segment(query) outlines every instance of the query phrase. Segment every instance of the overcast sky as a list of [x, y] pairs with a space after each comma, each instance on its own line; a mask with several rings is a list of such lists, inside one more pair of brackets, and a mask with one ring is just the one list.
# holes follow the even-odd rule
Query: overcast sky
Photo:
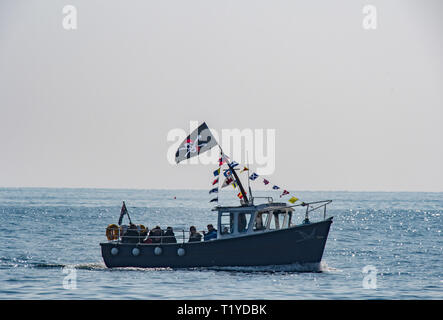
[[[1, 0], [0, 8], [0, 187], [93, 187], [116, 188], [209, 188], [214, 165], [171, 165], [166, 158], [171, 142], [166, 139], [169, 131], [178, 128], [188, 131], [191, 120], [205, 121], [219, 133], [223, 129], [275, 129], [275, 171], [268, 179], [291, 190], [443, 191], [443, 1], [355, 1], [234, 0], [102, 1], [31, 1]], [[78, 22], [77, 30], [64, 30], [62, 8], [69, 4], [76, 6]], [[377, 29], [365, 30], [362, 26], [363, 6], [373, 4], [377, 10]]]

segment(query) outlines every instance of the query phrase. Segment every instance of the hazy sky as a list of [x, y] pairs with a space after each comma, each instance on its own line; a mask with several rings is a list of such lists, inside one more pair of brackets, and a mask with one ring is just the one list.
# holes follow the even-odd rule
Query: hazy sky
[[[275, 129], [276, 139], [275, 161], [276, 169], [270, 180], [291, 190], [443, 191], [443, 1], [433, 1], [325, 1], [190, 0], [146, 1], [31, 1], [1, 0], [0, 6], [0, 186], [93, 187], [128, 188], [209, 188], [214, 165], [170, 165], [165, 156], [171, 144], [165, 137], [172, 128], [188, 130], [190, 120], [205, 121], [213, 129]], [[64, 6], [70, 3], [78, 9], [78, 30], [65, 30], [62, 25]], [[365, 15], [362, 10], [369, 3], [377, 8], [377, 30], [366, 30], [361, 26]]]

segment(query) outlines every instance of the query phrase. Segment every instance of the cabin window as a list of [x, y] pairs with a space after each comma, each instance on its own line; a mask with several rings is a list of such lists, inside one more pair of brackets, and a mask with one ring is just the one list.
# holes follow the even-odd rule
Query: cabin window
[[282, 224], [281, 228], [287, 228], [291, 226], [292, 214], [291, 210], [290, 212], [289, 210], [286, 215], [286, 213], [282, 213], [280, 217], [280, 221]]
[[290, 221], [292, 213], [289, 212], [287, 215], [286, 211], [281, 210], [277, 210], [273, 212], [274, 218], [272, 222], [271, 223], [271, 229], [279, 229], [288, 228], [290, 224]]
[[279, 228], [279, 223], [278, 214], [275, 212], [271, 213], [273, 214], [269, 214], [269, 218], [267, 219], [270, 219], [269, 228], [270, 230], [274, 230]]
[[225, 212], [227, 213], [222, 213], [221, 218], [220, 224], [221, 230], [220, 229], [221, 234], [231, 234], [233, 231], [233, 222], [234, 220], [233, 213], [231, 213]]
[[246, 232], [248, 229], [248, 224], [251, 218], [251, 213], [239, 213], [238, 216], [238, 231], [241, 232]]
[[287, 228], [287, 220], [285, 219], [286, 213], [285, 211], [280, 211], [280, 210], [278, 211], [274, 211], [275, 229]]
[[287, 214], [285, 210], [275, 210], [270, 212], [261, 212], [257, 213], [254, 223], [253, 229], [254, 231], [265, 230], [267, 227], [271, 230], [281, 229], [284, 228], [288, 228], [291, 223], [292, 213], [290, 210]]
[[254, 223], [253, 231], [258, 231], [266, 229], [267, 222], [269, 215], [269, 213], [267, 212], [261, 212], [257, 213]]

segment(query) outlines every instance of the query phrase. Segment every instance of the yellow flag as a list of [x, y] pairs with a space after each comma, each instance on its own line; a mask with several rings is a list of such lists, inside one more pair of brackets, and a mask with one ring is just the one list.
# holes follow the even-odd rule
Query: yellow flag
[[293, 204], [298, 200], [300, 200], [298, 198], [294, 197], [290, 198], [289, 200], [287, 200]]

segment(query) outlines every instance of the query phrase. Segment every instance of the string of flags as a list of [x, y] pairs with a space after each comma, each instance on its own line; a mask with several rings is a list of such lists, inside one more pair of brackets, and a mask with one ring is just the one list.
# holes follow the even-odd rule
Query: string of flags
[[[209, 192], [209, 194], [216, 193], [217, 195], [217, 196], [209, 201], [210, 202], [216, 202], [218, 203], [218, 193], [220, 185], [220, 178], [221, 168], [223, 164], [227, 162], [228, 158], [225, 154], [221, 154], [218, 163], [219, 161], [219, 168], [214, 171], [213, 173], [214, 179], [212, 183], [212, 187], [213, 186], [217, 184], [217, 187], [212, 188]], [[225, 170], [224, 174], [225, 177], [229, 177], [226, 171]], [[225, 187], [223, 183], [222, 188]]]
[[[249, 179], [253, 181], [257, 179], [259, 176], [258, 174], [254, 172], [249, 177]], [[293, 204], [300, 199], [298, 197], [292, 196], [288, 201]], [[284, 189], [280, 197], [281, 198], [285, 196], [290, 194], [291, 193]], [[270, 184], [270, 181], [264, 178], [263, 179], [264, 186]], [[273, 185], [272, 188], [274, 190], [279, 190], [280, 188], [279, 186], [275, 185]]]
[[[212, 185], [219, 184], [220, 172], [221, 167], [222, 163], [220, 158], [219, 160], [219, 165], [220, 165], [218, 169], [213, 172], [213, 174], [215, 178], [212, 183]], [[216, 202], [218, 203], [218, 185], [217, 186], [217, 187], [213, 188], [209, 191], [209, 194], [216, 193], [217, 193], [217, 197], [214, 198], [209, 201], [210, 203], [212, 202]]]
[[[237, 187], [237, 182], [233, 174], [232, 175], [232, 170], [240, 170], [240, 173], [247, 171], [249, 172], [249, 168], [245, 166], [241, 169], [233, 169], [240, 164], [232, 160], [230, 163], [230, 168], [223, 170], [223, 175], [225, 179], [221, 185], [220, 181], [222, 170], [222, 166], [230, 160], [225, 154], [221, 154], [219, 160], [219, 168], [213, 172], [214, 179], [212, 182], [212, 186], [218, 185], [212, 188], [209, 192], [209, 194], [217, 193], [217, 196], [208, 202], [218, 202], [218, 193], [220, 189], [232, 185], [234, 189]], [[267, 179], [263, 178], [262, 182], [266, 185], [272, 185], [272, 190], [282, 190], [278, 185], [273, 184]], [[253, 172], [248, 178], [253, 181], [254, 181], [260, 177], [257, 173]], [[300, 199], [292, 195], [287, 201], [293, 204]], [[290, 195], [290, 192], [284, 189], [280, 195], [280, 198]], [[240, 191], [237, 195], [239, 199], [243, 199], [243, 195]]]
[[[212, 186], [218, 184], [217, 187], [212, 188], [209, 192], [209, 194], [216, 193], [217, 196], [208, 202], [218, 202], [218, 195], [219, 189], [224, 188], [230, 185], [232, 185], [234, 189], [237, 188], [237, 182], [232, 173], [232, 170], [239, 170], [235, 168], [240, 164], [235, 161], [230, 161], [230, 168], [223, 170], [223, 175], [225, 179], [221, 185], [220, 184], [221, 180], [220, 180], [222, 169], [223, 164], [227, 163], [230, 159], [225, 155], [221, 153], [219, 160], [219, 168], [213, 172], [214, 179], [212, 182]], [[241, 192], [236, 195], [242, 200], [243, 196]], [[240, 172], [248, 171], [249, 170], [246, 166]]]
[[[207, 125], [203, 122], [200, 126], [191, 133], [180, 145], [175, 155], [175, 160], [177, 164], [192, 157], [197, 156], [209, 150], [218, 144], [218, 143], [211, 133]], [[240, 181], [236, 181], [237, 174], [234, 170], [240, 170], [235, 168], [240, 164], [234, 161], [229, 161], [229, 159], [220, 148], [219, 168], [213, 172], [214, 174], [214, 179], [209, 194], [217, 193], [217, 197], [210, 200], [210, 202], [218, 202], [218, 195], [220, 187], [221, 171], [223, 164], [227, 163], [229, 168], [224, 171], [225, 180], [222, 185], [221, 188], [231, 185], [236, 188]], [[255, 180], [260, 176], [254, 172], [249, 177], [250, 180]], [[237, 196], [241, 199], [246, 195], [245, 191], [241, 187], [241, 191]], [[287, 201], [294, 203], [299, 200], [297, 197], [293, 196]], [[287, 190], [283, 190], [283, 191], [279, 198], [290, 194]], [[263, 179], [263, 183], [266, 185], [272, 185], [268, 179]], [[241, 171], [241, 173], [247, 171], [249, 176], [249, 169], [245, 166]], [[273, 184], [273, 190], [280, 190], [279, 186]]]

